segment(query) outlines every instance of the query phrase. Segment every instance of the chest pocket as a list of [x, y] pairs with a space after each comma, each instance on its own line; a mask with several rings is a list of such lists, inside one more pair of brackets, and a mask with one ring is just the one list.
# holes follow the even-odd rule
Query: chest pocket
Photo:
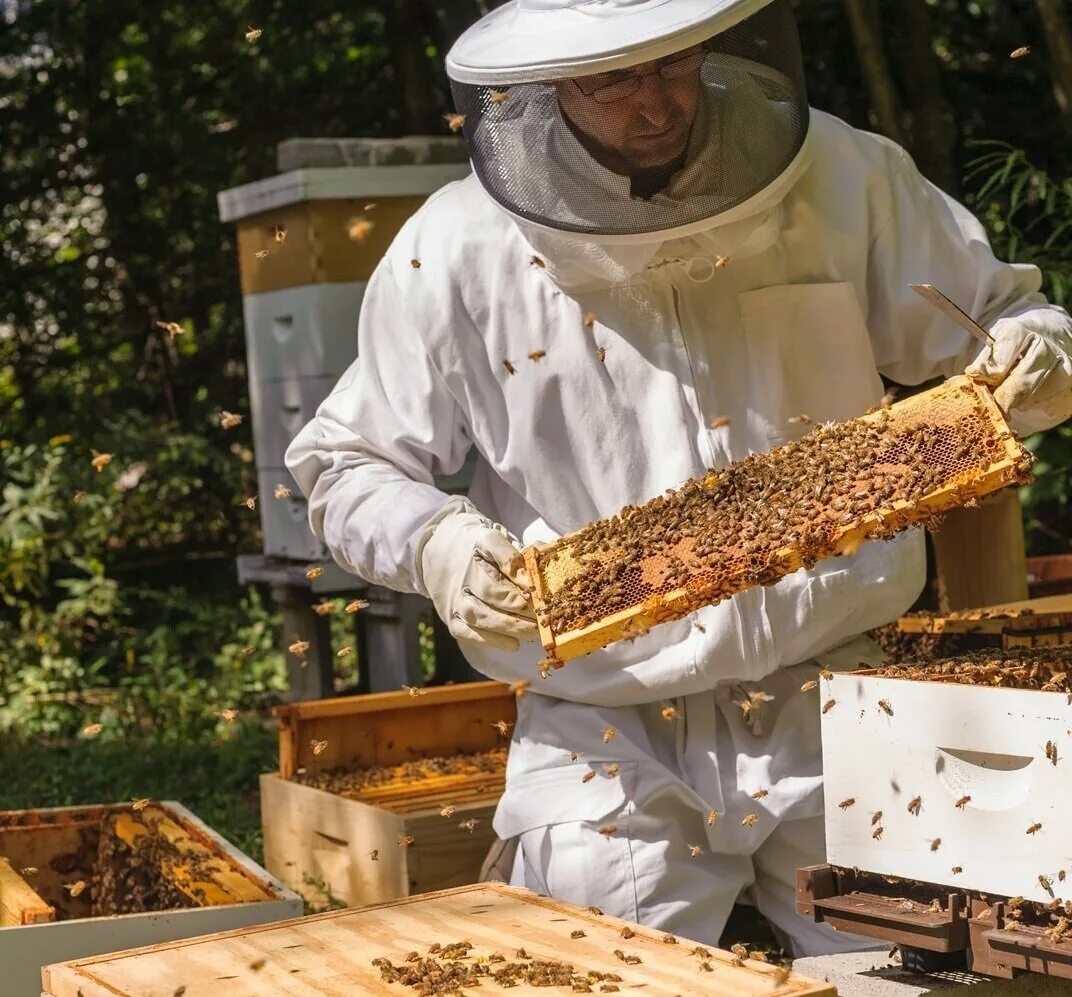
[[788, 421], [803, 414], [818, 422], [853, 418], [879, 402], [884, 391], [876, 367], [862, 310], [852, 284], [842, 283], [778, 285], [741, 293], [737, 301], [748, 349], [750, 417], [760, 435], [773, 445], [800, 437], [809, 430], [807, 423]]

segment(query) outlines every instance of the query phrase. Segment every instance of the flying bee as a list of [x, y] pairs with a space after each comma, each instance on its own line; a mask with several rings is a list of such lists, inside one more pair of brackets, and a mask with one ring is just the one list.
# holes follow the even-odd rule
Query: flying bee
[[955, 803], [955, 807], [959, 809], [964, 809], [971, 800], [972, 799], [971, 795], [964, 795], [958, 799]]
[[842, 801], [838, 804], [839, 808], [843, 810], [847, 810], [855, 804], [855, 798], [849, 797]]
[[529, 680], [519, 680], [509, 687], [510, 691], [514, 693], [517, 698], [520, 698], [526, 694], [527, 690], [531, 684]]
[[398, 847], [407, 847], [413, 843], [414, 839], [412, 835], [398, 835]]
[[69, 891], [71, 897], [78, 897], [86, 888], [88, 884], [83, 880], [79, 880], [70, 884], [64, 884], [63, 888]]
[[423, 695], [425, 690], [420, 687], [411, 686], [403, 684], [401, 688], [406, 691], [408, 695], [412, 698]]
[[713, 826], [718, 820], [720, 815], [717, 810], [712, 809], [707, 814], [705, 819], [708, 826]]
[[813, 421], [809, 415], [803, 413], [795, 416], [789, 417], [787, 421], [791, 424], [809, 424]]
[[261, 957], [250, 963], [248, 968], [252, 971], [256, 972], [262, 969], [266, 965], [267, 961], [266, 957]]
[[[173, 341], [176, 336], [183, 334], [186, 331], [180, 323], [172, 321], [156, 321], [154, 324], [166, 332]], [[266, 256], [268, 251], [264, 251]]]
[[443, 116], [451, 132], [456, 133], [462, 130], [466, 117], [464, 114], [454, 113], [448, 113]]
[[254, 253], [255, 258], [259, 259], [263, 259], [270, 255], [270, 251], [267, 249], [261, 249]]
[[599, 833], [607, 837], [612, 836], [617, 830], [616, 825], [605, 825], [599, 828]]
[[256, 646], [247, 646], [242, 648], [241, 654], [244, 656], [249, 656], [255, 653], [257, 650]]
[[729, 257], [718, 255], [713, 262], [716, 269], [723, 269], [729, 264]]
[[234, 413], [225, 410], [221, 410], [219, 421], [222, 429], [227, 430], [234, 428], [241, 424], [243, 420], [243, 415]]
[[246, 40], [251, 43], [259, 39], [263, 33], [263, 29], [255, 28], [248, 26], [244, 36]]
[[512, 725], [504, 720], [500, 720], [491, 724], [502, 736], [507, 736]]
[[1025, 832], [1029, 835], [1033, 835], [1042, 829], [1042, 825], [1039, 821], [1029, 826]]
[[826, 668], [822, 668], [819, 673], [820, 678], [824, 679], [829, 680], [833, 678], [833, 672]]
[[226, 708], [220, 711], [215, 715], [217, 716], [226, 723], [232, 723], [236, 718], [238, 714], [237, 710], [230, 708]]
[[931, 852], [937, 851], [941, 845], [941, 838], [936, 838], [931, 841], [929, 848]]
[[615, 778], [619, 773], [620, 767], [617, 763], [613, 763], [605, 768], [605, 775], [609, 778]]
[[305, 577], [308, 579], [313, 580], [319, 577], [323, 574], [323, 569], [318, 566], [309, 567], [305, 572]]
[[907, 806], [908, 813], [918, 816], [921, 809], [921, 796], [916, 796], [911, 800]]
[[509, 90], [490, 90], [489, 95], [492, 102], [497, 105], [500, 105], [506, 101], [509, 96]]
[[1014, 49], [1010, 54], [1010, 58], [1014, 59], [1018, 59], [1028, 55], [1031, 51], [1031, 45], [1026, 45]]
[[281, 243], [285, 241], [287, 236], [287, 229], [283, 226], [278, 224], [273, 226], [273, 235], [274, 239], [277, 243]]
[[455, 805], [448, 804], [443, 807], [440, 812], [440, 815], [445, 818], [450, 818], [455, 813], [457, 809]]
[[329, 743], [325, 740], [319, 740], [313, 739], [310, 743], [314, 756], [320, 756], [327, 747]]
[[297, 639], [288, 646], [288, 651], [294, 655], [299, 656], [305, 653], [311, 645], [309, 641]]
[[1044, 874], [1040, 874], [1037, 880], [1040, 885], [1045, 890], [1052, 896], [1052, 879]]
[[354, 599], [344, 607], [344, 612], [351, 615], [366, 608], [370, 605], [369, 601], [364, 599]]
[[836, 704], [836, 699], [828, 699], [824, 704], [822, 708], [822, 715], [828, 713]]
[[542, 358], [546, 356], [546, 351], [542, 350], [536, 350], [528, 353], [528, 358], [533, 361], [536, 362], [540, 361]]
[[355, 216], [348, 221], [347, 226], [347, 235], [350, 240], [356, 242], [362, 242], [368, 237], [375, 226], [375, 222], [363, 216]]
[[1058, 760], [1057, 748], [1055, 743], [1052, 741], [1047, 741], [1045, 750], [1047, 759], [1055, 766]]
[[769, 790], [765, 789], [760, 789], [751, 794], [751, 798], [758, 801], [764, 798], [769, 795]]
[[702, 846], [692, 844], [688, 844], [687, 847], [690, 853], [690, 857], [698, 857], [704, 853]]
[[693, 621], [693, 627], [701, 633], [706, 633], [706, 628], [702, 624], [697, 621]]
[[752, 813], [745, 815], [741, 822], [742, 826], [746, 826], [750, 827], [755, 825], [759, 819], [759, 814]]
[[800, 690], [803, 694], [812, 691], [818, 687], [818, 682], [814, 680], [809, 680], [802, 684]]
[[348, 645], [339, 649], [336, 653], [336, 657], [340, 658], [344, 658], [354, 653], [354, 646]]
[[575, 751], [570, 751], [571, 762], [576, 762], [583, 753]]
[[601, 734], [602, 740], [604, 744], [609, 743], [615, 736], [617, 732], [616, 728], [612, 726], [608, 726], [602, 730]]
[[91, 463], [95, 471], [99, 473], [103, 471], [106, 466], [111, 462], [113, 458], [111, 454], [101, 452], [91, 449], [92, 456]]
[[880, 840], [884, 831], [884, 829], [880, 824], [873, 829], [872, 836], [874, 840]]
[[887, 699], [879, 699], [878, 704], [879, 708], [889, 716], [893, 716], [893, 710], [891, 705]]
[[28, 866], [20, 869], [19, 871], [21, 876], [29, 876], [34, 875], [38, 873], [38, 868], [33, 866]]
[[675, 706], [671, 705], [667, 705], [661, 709], [661, 715], [665, 720], [672, 721], [679, 718], [679, 714]]
[[582, 321], [584, 328], [588, 329], [592, 329], [598, 317], [594, 313], [590, 312], [584, 315]]
[[478, 821], [476, 818], [470, 817], [465, 821], [458, 823], [458, 828], [467, 830], [467, 831], [472, 834]]
[[730, 425], [731, 421], [730, 417], [720, 416], [711, 420], [710, 425], [711, 430], [725, 427]]
[[245, 507], [251, 511], [256, 510], [257, 495], [253, 495], [246, 498], [243, 503]]
[[291, 490], [283, 484], [277, 484], [273, 492], [273, 497], [277, 500], [284, 500], [290, 498], [292, 494]]
[[103, 725], [100, 723], [91, 723], [86, 725], [82, 729], [82, 734], [87, 737], [95, 737], [103, 731]]
[[331, 613], [334, 608], [334, 601], [326, 598], [312, 606], [313, 611], [319, 616], [325, 616]]
[[542, 258], [537, 255], [533, 255], [530, 260], [530, 264], [540, 269], [546, 268], [546, 262]]

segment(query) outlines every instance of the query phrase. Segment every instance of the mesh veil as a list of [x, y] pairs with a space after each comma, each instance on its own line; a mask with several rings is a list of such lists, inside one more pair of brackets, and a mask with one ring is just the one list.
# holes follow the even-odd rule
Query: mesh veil
[[775, 0], [738, 24], [707, 39], [702, 46], [703, 58], [691, 86], [699, 86], [686, 146], [664, 188], [649, 196], [634, 194], [634, 180], [603, 165], [588, 151], [566, 119], [554, 85], [539, 81], [499, 87], [451, 81], [457, 111], [464, 116], [463, 132], [469, 144], [474, 171], [489, 194], [512, 215], [551, 229], [594, 236], [626, 236], [671, 230], [720, 215], [744, 203], [774, 182], [801, 151], [808, 131], [808, 110], [797, 28], [789, 0]]

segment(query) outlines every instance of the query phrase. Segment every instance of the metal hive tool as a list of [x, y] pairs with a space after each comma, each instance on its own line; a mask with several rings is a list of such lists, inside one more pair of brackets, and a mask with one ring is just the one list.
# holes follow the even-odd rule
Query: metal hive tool
[[943, 513], [1027, 478], [1032, 457], [1014, 437], [987, 388], [965, 377], [955, 377], [935, 388], [848, 422], [818, 426], [803, 438], [712, 471], [639, 506], [628, 506], [617, 515], [591, 524], [552, 543], [526, 549], [523, 558], [532, 580], [541, 640], [550, 657], [562, 662], [620, 640], [640, 636], [659, 623], [677, 619], [753, 586], [772, 584], [787, 574], [825, 558], [854, 551], [864, 540], [887, 538], [915, 524], [935, 525]]

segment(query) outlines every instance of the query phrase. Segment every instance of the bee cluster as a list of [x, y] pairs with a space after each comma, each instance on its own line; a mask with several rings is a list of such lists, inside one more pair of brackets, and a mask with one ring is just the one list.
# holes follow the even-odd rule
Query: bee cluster
[[[886, 538], [921, 522], [933, 529], [941, 522], [937, 512], [971, 500], [954, 494], [1008, 455], [1008, 432], [997, 432], [983, 412], [954, 393], [951, 405], [910, 403], [844, 423], [817, 425], [801, 439], [709, 472], [640, 506], [627, 506], [615, 516], [589, 525], [538, 553], [544, 592], [538, 618], [557, 635], [577, 631], [623, 610], [643, 604], [655, 621], [678, 617], [752, 586], [772, 584], [801, 565], [809, 568], [822, 558], [853, 550], [845, 537], [866, 524], [861, 539]], [[1022, 449], [1012, 477], [1024, 478], [1032, 458]], [[953, 495], [943, 495], [940, 506], [922, 500], [952, 486]], [[672, 607], [659, 598], [675, 592]], [[971, 386], [955, 389], [973, 396]]]
[[494, 748], [485, 751], [455, 754], [451, 756], [422, 758], [392, 766], [380, 766], [363, 769], [335, 769], [319, 773], [299, 772], [294, 778], [298, 782], [345, 797], [356, 798], [364, 791], [386, 785], [416, 783], [441, 776], [473, 776], [483, 774], [505, 774], [506, 748]]
[[538, 987], [562, 987], [578, 993], [618, 992], [622, 977], [615, 973], [606, 973], [593, 970], [582, 973], [568, 963], [533, 958], [522, 948], [517, 951], [513, 961], [499, 952], [477, 956], [470, 955], [474, 946], [467, 940], [447, 944], [433, 943], [424, 957], [414, 950], [397, 964], [384, 957], [373, 959], [372, 964], [378, 968], [384, 983], [398, 983], [413, 990], [420, 995], [462, 995], [465, 988], [476, 988], [489, 981], [508, 989], [523, 985]]
[[988, 649], [924, 663], [913, 662], [885, 666], [875, 672], [878, 676], [886, 678], [917, 680], [929, 680], [940, 679], [945, 682], [1054, 692], [1072, 695], [1072, 647], [1054, 646], [1038, 648]]
[[941, 657], [950, 657], [967, 651], [973, 646], [973, 636], [960, 634], [902, 632], [894, 622], [870, 631], [867, 635], [877, 643], [885, 655], [887, 661], [906, 662], [916, 660], [931, 660]]
[[190, 881], [212, 881], [215, 871], [200, 857], [186, 854], [174, 843], [158, 832], [158, 827], [162, 817], [147, 814], [138, 818], [145, 831], [130, 844], [116, 833], [116, 816], [106, 818], [99, 837], [96, 870], [92, 880], [92, 916], [103, 916], [185, 908], [199, 902], [207, 905], [207, 898], [198, 886], [192, 886], [189, 894], [178, 889], [169, 873], [178, 866], [184, 866]]

